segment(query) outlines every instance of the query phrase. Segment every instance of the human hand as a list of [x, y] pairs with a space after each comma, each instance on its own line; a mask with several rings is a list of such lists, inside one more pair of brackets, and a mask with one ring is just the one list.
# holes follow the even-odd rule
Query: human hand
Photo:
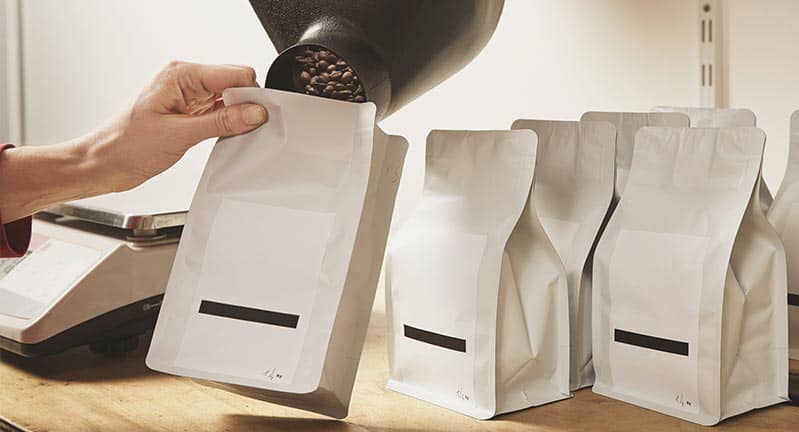
[[224, 107], [219, 99], [226, 88], [256, 86], [254, 69], [242, 66], [215, 66], [173, 62], [168, 65], [141, 94], [133, 106], [108, 124], [85, 136], [60, 144], [19, 147], [0, 152], [0, 210], [3, 222], [9, 222], [27, 216], [57, 203], [131, 189], [176, 163], [189, 148], [208, 138], [234, 135], [251, 131], [267, 121], [268, 112], [260, 105], [246, 104]]
[[144, 89], [131, 109], [108, 125], [95, 132], [97, 148], [91, 150], [107, 168], [107, 178], [114, 191], [126, 190], [134, 187], [174, 165], [191, 147], [208, 138], [236, 135], [253, 130], [267, 121], [268, 113], [261, 105], [245, 104], [225, 107], [220, 100], [223, 90], [232, 87], [257, 87], [255, 71], [251, 67], [226, 65], [206, 65], [178, 62], [172, 62], [159, 73], [148, 87]]

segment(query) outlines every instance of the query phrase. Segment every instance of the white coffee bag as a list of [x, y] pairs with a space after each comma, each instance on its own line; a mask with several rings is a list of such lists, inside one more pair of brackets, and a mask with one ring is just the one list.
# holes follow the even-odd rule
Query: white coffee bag
[[653, 112], [676, 112], [683, 113], [689, 117], [691, 127], [698, 128], [744, 127], [756, 127], [756, 117], [753, 111], [747, 109], [727, 108], [693, 107], [657, 106], [652, 109]]
[[217, 142], [195, 194], [174, 264], [147, 359], [148, 366], [159, 371], [215, 382], [219, 386], [259, 399], [342, 418], [346, 415], [380, 271], [394, 202], [407, 145], [403, 138], [387, 136], [374, 126], [375, 110], [374, 104], [356, 104], [272, 90], [254, 88], [229, 90], [224, 97], [226, 104], [256, 102], [268, 108], [270, 122], [250, 133]]
[[756, 128], [691, 129], [669, 128], [643, 128], [637, 136], [632, 168], [626, 190], [597, 248], [594, 269], [594, 365], [596, 373], [594, 392], [704, 425], [712, 425], [724, 418], [787, 400], [786, 269], [784, 249], [760, 208], [758, 187], [766, 134]]
[[[724, 108], [684, 107], [659, 106], [652, 109], [653, 112], [680, 112], [688, 115], [691, 127], [700, 128], [745, 127], [756, 127], [756, 115], [750, 110], [746, 109]], [[767, 212], [773, 203], [773, 196], [765, 181], [761, 178], [760, 196], [761, 204], [764, 212]]]
[[389, 388], [480, 419], [569, 397], [569, 344], [567, 283], [564, 269], [541, 224], [530, 196], [536, 157], [536, 135], [530, 130], [510, 131], [433, 131], [428, 135], [425, 183], [422, 198], [410, 219], [392, 239], [387, 259], [386, 287], [390, 370]]
[[782, 240], [785, 248], [788, 261], [788, 286], [790, 358], [799, 361], [799, 111], [795, 111], [791, 117], [790, 134], [790, 147], [789, 160], [784, 179], [769, 214], [769, 219], [776, 229]]
[[624, 190], [629, 174], [633, 153], [635, 134], [643, 127], [651, 126], [674, 127], [689, 127], [689, 117], [682, 113], [609, 112], [585, 112], [580, 121], [603, 121], [608, 122], [615, 126], [617, 132], [616, 139], [616, 184], [614, 200], [614, 207]]
[[592, 251], [613, 198], [615, 171], [615, 152], [616, 130], [609, 122], [579, 122], [536, 120], [516, 120], [511, 129], [531, 129], [538, 135], [538, 146], [534, 185], [534, 202], [540, 221], [563, 262], [567, 274], [569, 297], [570, 323], [570, 383], [572, 390], [592, 385], [594, 381], [591, 347], [591, 275]]

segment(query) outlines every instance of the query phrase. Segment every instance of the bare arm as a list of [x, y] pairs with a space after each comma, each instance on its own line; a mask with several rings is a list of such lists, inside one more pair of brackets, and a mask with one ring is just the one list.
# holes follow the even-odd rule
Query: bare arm
[[223, 90], [230, 87], [256, 86], [253, 68], [238, 66], [210, 66], [176, 62], [167, 66], [143, 92], [131, 108], [103, 126], [85, 136], [64, 143], [42, 146], [30, 146], [8, 149], [0, 155], [0, 213], [4, 222], [11, 222], [60, 202], [131, 189], [176, 163], [189, 148], [208, 138], [240, 134], [256, 128], [267, 120], [267, 110], [257, 105], [243, 105], [224, 107], [218, 102]]

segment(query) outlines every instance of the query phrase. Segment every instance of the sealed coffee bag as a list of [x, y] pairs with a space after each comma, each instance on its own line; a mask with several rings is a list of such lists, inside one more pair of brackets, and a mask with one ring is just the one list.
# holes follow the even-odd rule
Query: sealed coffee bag
[[658, 106], [652, 109], [653, 112], [674, 112], [683, 113], [689, 117], [691, 127], [698, 128], [744, 127], [756, 127], [756, 118], [755, 113], [748, 109], [726, 108], [692, 107]]
[[614, 207], [625, 188], [629, 173], [633, 154], [635, 135], [642, 127], [652, 126], [673, 127], [689, 127], [689, 117], [682, 113], [656, 113], [634, 112], [587, 112], [582, 115], [581, 121], [603, 121], [608, 122], [615, 126], [617, 132], [616, 139], [616, 175], [614, 201]]
[[707, 426], [752, 409], [782, 402], [787, 398], [787, 359], [786, 266], [784, 248], [760, 208], [758, 187], [766, 134], [756, 128], [689, 129], [673, 128], [643, 128], [638, 134], [627, 188], [597, 247], [594, 268], [594, 365], [596, 373], [594, 392]]
[[402, 229], [393, 236], [387, 259], [386, 287], [390, 370], [389, 388], [479, 419], [487, 419], [501, 413], [518, 410], [569, 397], [568, 297], [565, 271], [538, 218], [531, 192], [536, 156], [536, 135], [530, 130], [509, 131], [433, 131], [428, 135], [425, 182], [421, 201]]
[[570, 326], [570, 383], [572, 390], [592, 385], [594, 378], [591, 350], [591, 275], [592, 251], [613, 198], [615, 171], [615, 152], [616, 130], [611, 124], [604, 122], [582, 122], [534, 120], [516, 120], [511, 129], [531, 129], [539, 136], [533, 193], [535, 207], [541, 223], [563, 262], [567, 274], [569, 298]]
[[148, 366], [158, 371], [206, 380], [216, 385], [255, 398], [341, 418], [346, 415], [383, 258], [396, 192], [407, 146], [404, 138], [387, 136], [374, 126], [375, 107], [371, 104], [356, 104], [273, 90], [251, 88], [230, 90], [223, 96], [228, 105], [254, 101], [268, 108], [270, 122], [250, 133], [217, 142], [195, 194], [171, 274], [147, 360]]
[[790, 132], [790, 144], [789, 159], [783, 182], [778, 192], [769, 215], [769, 219], [779, 234], [785, 247], [788, 263], [788, 302], [789, 318], [790, 358], [799, 361], [799, 111], [795, 111], [791, 117]]
[[[698, 128], [746, 127], [756, 127], [756, 117], [753, 111], [747, 109], [725, 108], [685, 107], [679, 107], [659, 106], [652, 109], [653, 112], [680, 112], [686, 114], [689, 118], [691, 127]], [[765, 181], [761, 178], [760, 196], [761, 204], [764, 212], [768, 212], [773, 202], [773, 196]]]

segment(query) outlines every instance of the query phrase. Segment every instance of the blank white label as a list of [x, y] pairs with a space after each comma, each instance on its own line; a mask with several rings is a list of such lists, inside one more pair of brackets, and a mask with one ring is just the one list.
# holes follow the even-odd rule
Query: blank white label
[[[690, 412], [698, 412], [698, 362], [699, 308], [703, 279], [703, 269], [708, 242], [707, 237], [641, 231], [621, 230], [610, 263], [609, 276], [610, 304], [609, 364], [613, 384], [617, 391], [642, 399]], [[687, 344], [688, 356], [614, 341], [616, 329], [652, 338], [658, 338]]]
[[[226, 199], [221, 204], [211, 229], [205, 252], [195, 305], [176, 360], [176, 365], [226, 375], [286, 384], [291, 384], [303, 349], [305, 336], [318, 287], [323, 259], [336, 214], [284, 208]], [[299, 316], [296, 328], [198, 313], [202, 300]]]

